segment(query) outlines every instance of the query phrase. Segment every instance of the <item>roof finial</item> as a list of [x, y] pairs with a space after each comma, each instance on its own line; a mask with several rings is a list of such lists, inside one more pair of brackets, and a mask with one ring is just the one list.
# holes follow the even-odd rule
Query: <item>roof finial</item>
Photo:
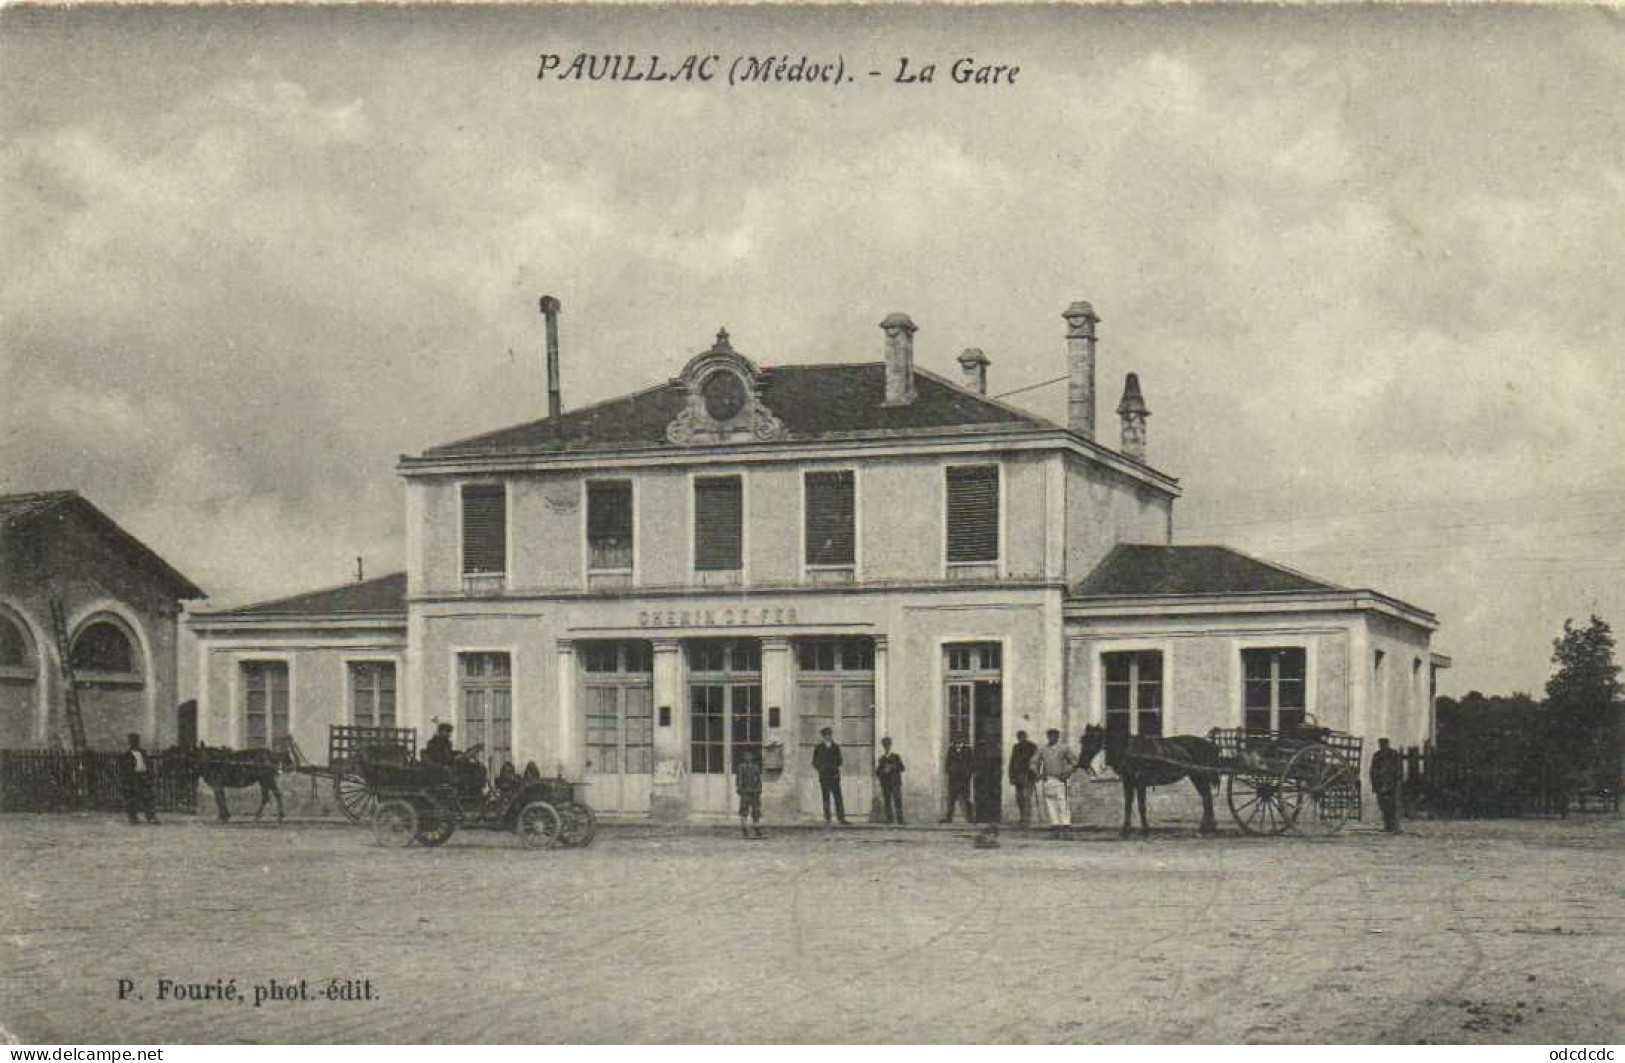
[[731, 352], [732, 350], [728, 331], [724, 328], [719, 328], [715, 343], [712, 350], [718, 352]]

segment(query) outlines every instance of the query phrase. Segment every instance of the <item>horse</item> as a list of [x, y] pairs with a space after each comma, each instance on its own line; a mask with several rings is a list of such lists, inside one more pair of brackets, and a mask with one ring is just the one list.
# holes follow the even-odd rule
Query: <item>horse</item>
[[1189, 735], [1165, 737], [1131, 736], [1088, 724], [1083, 734], [1080, 765], [1091, 774], [1095, 773], [1091, 763], [1104, 750], [1107, 766], [1119, 775], [1123, 789], [1124, 809], [1120, 837], [1131, 836], [1131, 815], [1133, 803], [1137, 797], [1142, 837], [1149, 836], [1145, 805], [1147, 787], [1168, 785], [1189, 777], [1202, 800], [1203, 812], [1200, 830], [1203, 835], [1216, 833], [1212, 792], [1218, 788], [1219, 774], [1215, 769], [1221, 757], [1217, 746], [1208, 739]]
[[284, 810], [277, 778], [279, 770], [290, 762], [289, 756], [262, 749], [236, 750], [199, 747], [185, 753], [185, 767], [212, 789], [215, 798], [218, 822], [227, 823], [231, 817], [224, 790], [259, 785], [261, 794], [261, 803], [256, 813], [256, 819], [262, 818], [266, 805], [274, 798], [276, 802], [278, 822], [284, 820]]

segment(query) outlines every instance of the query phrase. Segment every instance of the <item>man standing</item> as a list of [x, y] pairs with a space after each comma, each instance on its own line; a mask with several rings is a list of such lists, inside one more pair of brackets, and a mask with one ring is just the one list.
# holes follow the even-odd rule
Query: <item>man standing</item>
[[948, 778], [948, 794], [946, 811], [942, 823], [952, 823], [956, 801], [964, 806], [966, 822], [974, 822], [970, 800], [970, 790], [976, 765], [974, 752], [963, 735], [954, 738], [947, 753], [946, 766]]
[[1077, 766], [1076, 757], [1068, 746], [1060, 744], [1060, 731], [1052, 728], [1046, 732], [1047, 744], [1036, 756], [1037, 772], [1040, 792], [1050, 829], [1050, 840], [1064, 839], [1070, 826], [1070, 805], [1067, 787], [1067, 782]]
[[831, 820], [831, 804], [833, 799], [835, 817], [842, 826], [847, 825], [841, 788], [841, 774], [842, 754], [839, 745], [834, 742], [832, 728], [826, 727], [820, 730], [821, 743], [814, 749], [812, 764], [819, 778], [824, 816], [827, 826]]
[[156, 821], [149, 760], [141, 747], [140, 733], [130, 732], [127, 737], [129, 747], [122, 760], [125, 811], [131, 825], [139, 825], [138, 812], [143, 813], [147, 823], [155, 825]]
[[1391, 748], [1387, 737], [1378, 738], [1378, 749], [1372, 758], [1369, 770], [1370, 783], [1375, 794], [1382, 814], [1384, 832], [1400, 833], [1398, 801], [1402, 775], [1402, 761], [1399, 752]]
[[452, 745], [453, 724], [441, 722], [438, 726], [436, 735], [429, 740], [423, 754], [423, 761], [449, 768], [455, 758], [455, 752]]
[[1032, 761], [1038, 750], [1036, 745], [1030, 741], [1025, 731], [1017, 731], [1017, 740], [1013, 746], [1008, 767], [1009, 779], [1015, 790], [1019, 816], [1019, 828], [1026, 831], [1030, 822], [1034, 781]]
[[901, 777], [905, 769], [902, 758], [892, 751], [892, 741], [890, 737], [882, 737], [882, 754], [877, 763], [875, 773], [882, 796], [885, 823], [903, 825], [904, 819], [901, 791]]
[[735, 771], [736, 777], [736, 790], [740, 799], [739, 810], [742, 837], [748, 839], [753, 837], [747, 827], [747, 815], [751, 818], [755, 839], [765, 838], [760, 828], [762, 781], [762, 766], [755, 749], [747, 748], [740, 752]]

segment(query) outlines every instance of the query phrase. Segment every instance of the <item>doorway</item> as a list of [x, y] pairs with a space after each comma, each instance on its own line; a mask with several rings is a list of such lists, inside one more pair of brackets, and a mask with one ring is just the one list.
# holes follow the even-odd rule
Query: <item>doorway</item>
[[760, 642], [755, 639], [695, 640], [687, 643], [689, 686], [690, 804], [693, 811], [732, 813], [737, 806], [732, 776], [738, 756], [748, 748], [761, 755], [763, 725]]
[[[1002, 646], [997, 643], [964, 643], [945, 646], [947, 743], [963, 738], [969, 742], [975, 754], [975, 770], [971, 791], [973, 817], [976, 822], [997, 822], [1001, 819], [1004, 784], [1003, 758], [1002, 683]], [[943, 793], [948, 793], [947, 781], [944, 777]]]
[[652, 644], [644, 640], [579, 642], [577, 649], [581, 683], [585, 736], [585, 777], [588, 803], [597, 810], [643, 814], [649, 811], [653, 766], [653, 697]]

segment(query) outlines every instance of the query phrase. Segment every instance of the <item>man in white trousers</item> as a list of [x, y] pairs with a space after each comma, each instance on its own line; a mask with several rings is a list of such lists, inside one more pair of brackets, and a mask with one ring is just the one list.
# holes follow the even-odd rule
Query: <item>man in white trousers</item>
[[1060, 731], [1052, 728], [1046, 732], [1047, 743], [1034, 759], [1039, 782], [1039, 790], [1047, 821], [1050, 825], [1050, 840], [1063, 840], [1067, 837], [1070, 824], [1070, 806], [1067, 783], [1077, 766], [1076, 756], [1069, 747], [1060, 743]]

